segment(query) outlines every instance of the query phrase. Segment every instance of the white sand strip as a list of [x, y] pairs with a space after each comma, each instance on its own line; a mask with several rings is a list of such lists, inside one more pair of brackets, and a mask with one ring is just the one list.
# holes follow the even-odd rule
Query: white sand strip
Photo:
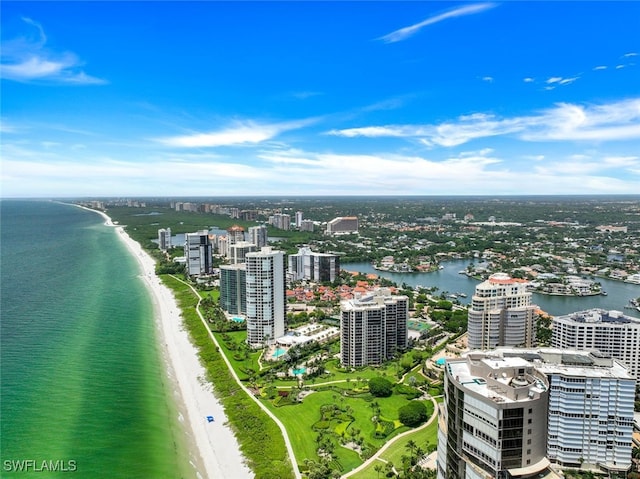
[[[221, 404], [213, 394], [211, 386], [205, 379], [206, 375], [197, 355], [197, 350], [190, 341], [189, 334], [183, 327], [179, 308], [170, 289], [163, 285], [155, 273], [155, 260], [141, 248], [140, 244], [130, 238], [122, 227], [117, 226], [118, 235], [137, 259], [143, 272], [143, 277], [151, 292], [154, 300], [160, 337], [170, 362], [170, 369], [175, 377], [171, 378], [178, 388], [178, 401], [182, 402], [186, 409], [186, 422], [198, 451], [192, 451], [198, 476], [211, 479], [235, 479], [251, 478], [255, 475], [246, 465], [233, 432], [227, 424], [227, 418]], [[100, 213], [105, 219], [107, 225], [113, 225], [111, 219], [103, 212], [91, 210]], [[214, 416], [214, 422], [208, 422], [207, 416]]]

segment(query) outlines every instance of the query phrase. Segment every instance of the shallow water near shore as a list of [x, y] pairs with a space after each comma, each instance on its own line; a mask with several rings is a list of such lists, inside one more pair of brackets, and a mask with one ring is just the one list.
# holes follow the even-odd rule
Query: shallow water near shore
[[[41, 201], [2, 201], [1, 205], [1, 359], [2, 414], [0, 442], [2, 477], [20, 476], [57, 477], [61, 476], [127, 478], [176, 478], [197, 476], [189, 460], [186, 437], [165, 371], [154, 323], [152, 302], [140, 278], [137, 264], [113, 229], [103, 225], [104, 219], [96, 214], [73, 206]], [[58, 472], [42, 472], [43, 462], [58, 468]], [[24, 472], [15, 472], [21, 466]]]

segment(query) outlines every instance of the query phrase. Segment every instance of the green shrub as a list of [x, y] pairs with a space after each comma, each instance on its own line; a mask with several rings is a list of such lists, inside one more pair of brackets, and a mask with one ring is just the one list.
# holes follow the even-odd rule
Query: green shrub
[[418, 426], [428, 418], [428, 412], [426, 406], [422, 402], [416, 401], [411, 401], [410, 403], [398, 409], [399, 420], [405, 425], [411, 427]]
[[392, 395], [393, 389], [393, 384], [388, 380], [380, 376], [372, 378], [368, 381], [369, 391], [373, 396], [378, 397], [388, 397]]

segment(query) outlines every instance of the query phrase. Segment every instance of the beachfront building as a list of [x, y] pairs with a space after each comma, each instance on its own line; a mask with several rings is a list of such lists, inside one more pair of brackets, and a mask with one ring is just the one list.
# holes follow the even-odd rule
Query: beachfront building
[[523, 358], [490, 356], [484, 353], [469, 353], [466, 358], [447, 360], [445, 371], [445, 402], [441, 404], [439, 420], [437, 470], [439, 479], [535, 477], [548, 473], [550, 464], [546, 456], [547, 423], [544, 419], [550, 390], [548, 379], [535, 368], [533, 364]]
[[207, 230], [202, 230], [194, 233], [187, 233], [185, 236], [184, 255], [186, 260], [186, 266], [188, 275], [193, 276], [212, 274], [212, 255], [213, 247]]
[[259, 250], [253, 243], [246, 241], [241, 241], [234, 244], [230, 245], [229, 244], [227, 256], [232, 264], [245, 263], [246, 254], [252, 252]]
[[552, 324], [552, 336], [551, 343], [553, 347], [586, 350], [597, 350], [621, 361], [629, 367], [631, 373], [640, 381], [640, 319], [625, 315], [621, 311], [598, 309], [592, 309], [554, 317]]
[[397, 352], [406, 349], [407, 345], [408, 300], [406, 296], [391, 295], [388, 289], [383, 288], [367, 295], [341, 302], [341, 361], [344, 366], [357, 367], [382, 364], [383, 362], [396, 356]]
[[553, 462], [563, 467], [572, 468], [584, 467], [596, 468], [613, 473], [625, 473], [631, 466], [635, 387], [636, 381], [624, 363], [596, 352], [561, 349], [556, 352], [558, 360], [545, 362], [540, 369], [549, 378], [551, 391], [547, 415], [548, 423], [547, 457]]
[[309, 247], [304, 247], [299, 249], [297, 254], [288, 255], [288, 274], [292, 280], [307, 280], [319, 282], [333, 282], [339, 276], [340, 268], [340, 264], [339, 257], [334, 254], [313, 252]]
[[353, 216], [347, 217], [338, 217], [331, 220], [327, 223], [326, 234], [341, 234], [358, 233], [359, 223], [357, 217]]
[[633, 402], [635, 381], [621, 362], [601, 355], [582, 351], [547, 348], [535, 349], [499, 348], [492, 351], [472, 351], [462, 358], [448, 359], [445, 366], [445, 400], [440, 406], [438, 437], [437, 473], [439, 479], [517, 478], [558, 478], [550, 468], [552, 463], [561, 468], [587, 468], [610, 472], [624, 472], [630, 468], [633, 421]]
[[237, 315], [246, 313], [246, 264], [242, 263], [240, 264], [220, 265], [220, 305], [223, 310], [229, 314], [233, 314]]
[[172, 248], [171, 235], [171, 229], [169, 228], [163, 229], [158, 229], [158, 241], [159, 249], [164, 252]]
[[299, 228], [301, 226], [303, 219], [303, 212], [301, 211], [296, 211], [295, 216], [295, 226]]
[[267, 245], [259, 251], [246, 254], [246, 302], [247, 342], [253, 347], [263, 346], [265, 342], [270, 343], [285, 334], [286, 326], [286, 296], [285, 257], [284, 252], [274, 250]]
[[492, 275], [485, 281], [477, 285], [468, 312], [468, 345], [470, 349], [490, 349], [500, 346], [515, 346], [532, 347], [535, 341], [534, 318], [537, 307], [531, 303], [532, 293], [528, 292], [526, 286], [526, 281], [514, 278], [502, 273], [497, 273]]
[[247, 240], [252, 243], [256, 246], [257, 250], [260, 250], [263, 246], [267, 246], [268, 242], [268, 238], [267, 227], [264, 225], [260, 225], [254, 226], [248, 228]]

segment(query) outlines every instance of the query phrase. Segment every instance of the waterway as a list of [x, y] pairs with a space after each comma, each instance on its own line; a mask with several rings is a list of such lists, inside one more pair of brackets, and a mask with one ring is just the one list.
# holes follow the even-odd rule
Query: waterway
[[[478, 261], [466, 260], [454, 260], [442, 263], [443, 269], [427, 273], [397, 273], [377, 270], [368, 262], [342, 264], [344, 270], [365, 273], [373, 273], [390, 280], [401, 286], [403, 283], [411, 287], [421, 286], [426, 288], [437, 287], [436, 293], [452, 294], [457, 293], [465, 293], [467, 297], [459, 297], [458, 301], [462, 304], [469, 304], [478, 281], [458, 272], [466, 269], [471, 264], [479, 265]], [[630, 299], [640, 297], [640, 285], [611, 280], [597, 277], [592, 279], [601, 283], [603, 291], [607, 292], [606, 296], [602, 295], [578, 297], [562, 296], [553, 296], [534, 293], [532, 302], [548, 313], [555, 316], [593, 308], [598, 308], [623, 311], [627, 315], [640, 318], [640, 312], [633, 309], [626, 309]]]

